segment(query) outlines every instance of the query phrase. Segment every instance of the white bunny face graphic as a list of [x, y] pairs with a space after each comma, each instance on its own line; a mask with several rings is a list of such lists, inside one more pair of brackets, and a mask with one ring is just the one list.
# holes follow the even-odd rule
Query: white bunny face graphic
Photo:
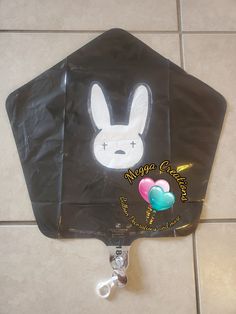
[[91, 88], [90, 101], [90, 114], [96, 126], [100, 131], [96, 136], [94, 140], [93, 147], [95, 157], [103, 166], [114, 169], [126, 169], [135, 165], [141, 160], [144, 152], [144, 147], [142, 139], [140, 135], [144, 132], [145, 127], [147, 123], [147, 119], [149, 108], [149, 90], [145, 85], [141, 84], [137, 86], [133, 94], [130, 111], [129, 121], [128, 125], [111, 125], [110, 113], [108, 107], [104, 94], [100, 86], [96, 83], [94, 83]]

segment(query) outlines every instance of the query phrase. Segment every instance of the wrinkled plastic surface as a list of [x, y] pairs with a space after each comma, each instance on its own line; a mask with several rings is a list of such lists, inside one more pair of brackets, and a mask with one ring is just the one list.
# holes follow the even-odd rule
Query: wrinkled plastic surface
[[[6, 106], [18, 150], [35, 216], [40, 230], [47, 236], [55, 238], [99, 238], [108, 245], [129, 245], [134, 239], [142, 237], [182, 236], [189, 234], [195, 230], [199, 220], [217, 144], [220, 134], [226, 107], [225, 99], [217, 92], [154, 51], [129, 33], [119, 29], [112, 29], [98, 37], [10, 95], [7, 100]], [[142, 83], [147, 85], [151, 92], [151, 107], [148, 118], [149, 126], [143, 139], [144, 151], [142, 158], [131, 170], [153, 163], [157, 165], [157, 169], [136, 178], [131, 185], [124, 177], [126, 170], [111, 169], [103, 166], [95, 159], [93, 151], [93, 142], [98, 131], [94, 126], [88, 108], [92, 82], [99, 82], [111, 104], [112, 124], [127, 124], [129, 115], [128, 100], [136, 85]], [[127, 200], [130, 214], [141, 224], [145, 225], [147, 204], [138, 192], [138, 185], [141, 179], [149, 176], [152, 180], [165, 179], [170, 183], [172, 192], [176, 195], [176, 202], [171, 209], [155, 213], [154, 226], [163, 227], [155, 231], [141, 229], [127, 218], [121, 205], [121, 196]], [[175, 179], [168, 173], [158, 171], [158, 167], [164, 160], [168, 160], [172, 168], [179, 169], [187, 182], [187, 201], [181, 201], [180, 189]], [[178, 221], [171, 225], [177, 216]]]

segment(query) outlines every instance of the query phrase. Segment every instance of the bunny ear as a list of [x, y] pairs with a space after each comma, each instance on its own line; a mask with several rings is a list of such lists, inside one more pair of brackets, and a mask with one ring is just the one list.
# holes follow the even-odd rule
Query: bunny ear
[[93, 84], [91, 89], [90, 104], [92, 117], [98, 129], [102, 129], [107, 126], [110, 126], [110, 116], [108, 106], [103, 92], [101, 88], [97, 83]]
[[139, 85], [135, 90], [133, 97], [132, 102], [130, 113], [129, 123], [129, 127], [135, 130], [137, 133], [142, 134], [144, 130], [146, 123], [148, 113], [149, 101], [149, 94], [147, 87], [144, 85]]

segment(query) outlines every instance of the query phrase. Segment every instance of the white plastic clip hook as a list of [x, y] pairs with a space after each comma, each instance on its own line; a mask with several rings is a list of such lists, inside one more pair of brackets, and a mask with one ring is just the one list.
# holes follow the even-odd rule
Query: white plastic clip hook
[[128, 266], [128, 257], [129, 247], [120, 247], [122, 246], [116, 247], [111, 246], [109, 247], [110, 255], [110, 262], [113, 269], [112, 277], [108, 280], [101, 282], [97, 285], [96, 290], [97, 295], [103, 298], [108, 298], [110, 294], [113, 287], [120, 287], [120, 288], [124, 287], [127, 283], [127, 277], [125, 271]]
[[96, 288], [96, 292], [98, 295], [99, 296], [103, 298], [108, 298], [111, 292], [111, 290], [117, 282], [118, 278], [118, 276], [112, 276], [109, 280], [102, 282], [99, 283]]

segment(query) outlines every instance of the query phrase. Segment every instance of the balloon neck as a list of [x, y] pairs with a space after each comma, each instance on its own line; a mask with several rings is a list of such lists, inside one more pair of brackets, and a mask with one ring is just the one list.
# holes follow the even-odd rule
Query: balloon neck
[[128, 262], [129, 252], [130, 246], [108, 246], [110, 258], [109, 258], [112, 269], [113, 270], [111, 278], [105, 281], [99, 282], [96, 288], [96, 292], [100, 297], [104, 298], [108, 298], [111, 293], [112, 290], [116, 287], [122, 288], [126, 286], [127, 282], [127, 279], [126, 270], [128, 267]]

